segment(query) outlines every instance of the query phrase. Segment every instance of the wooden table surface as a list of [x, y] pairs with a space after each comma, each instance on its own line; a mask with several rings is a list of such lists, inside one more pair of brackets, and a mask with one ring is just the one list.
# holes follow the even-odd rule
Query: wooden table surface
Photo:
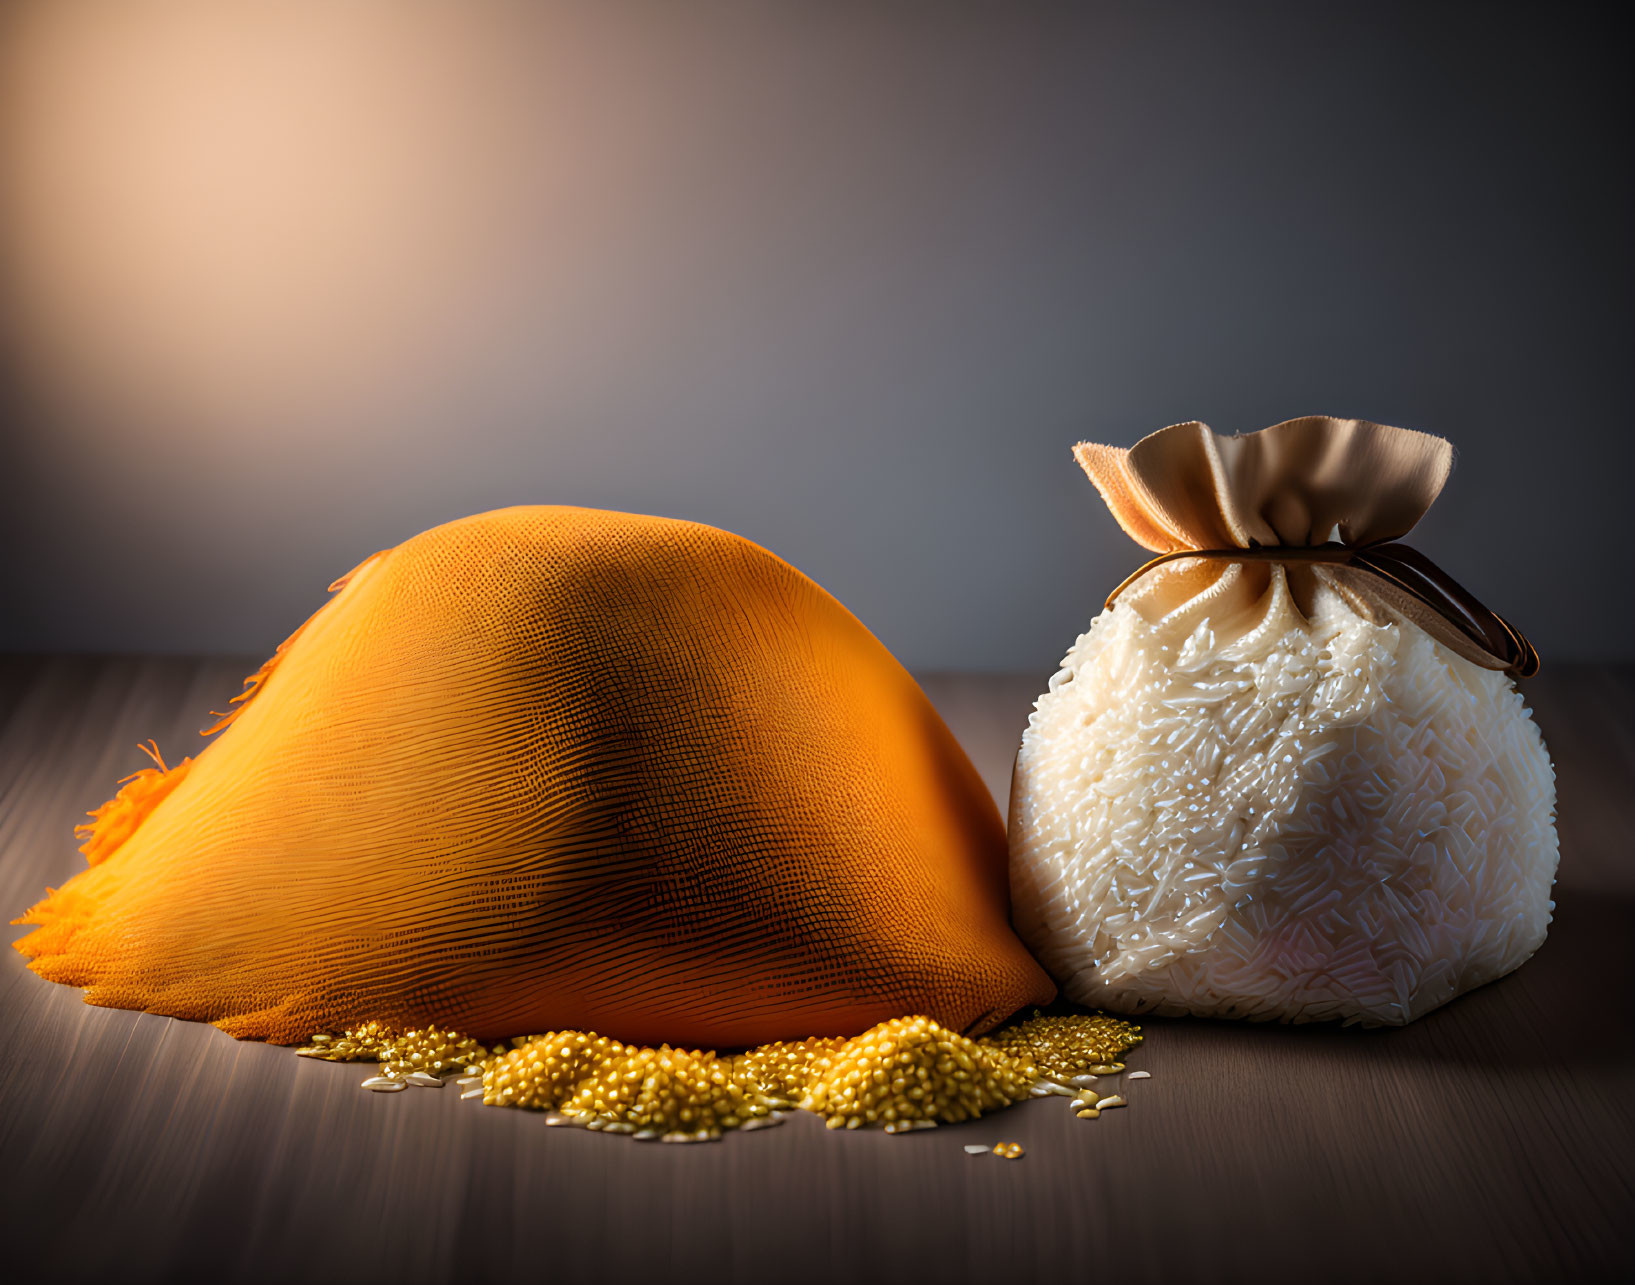
[[[671, 1270], [680, 1279], [830, 1281], [1559, 1280], [1635, 1272], [1635, 1051], [1629, 986], [1635, 977], [1635, 670], [1556, 665], [1526, 685], [1558, 767], [1562, 853], [1556, 922], [1542, 951], [1518, 972], [1398, 1031], [1152, 1020], [1130, 1065], [1153, 1075], [1128, 1086], [1129, 1109], [1079, 1123], [1061, 1099], [1032, 1102], [979, 1122], [899, 1137], [861, 1131], [836, 1135], [799, 1113], [785, 1127], [698, 1146], [649, 1145], [546, 1125], [533, 1113], [482, 1109], [447, 1089], [375, 1095], [359, 1089], [365, 1070], [298, 1059], [286, 1049], [236, 1042], [207, 1026], [82, 1005], [78, 992], [36, 979], [9, 950], [0, 973], [0, 1261], [58, 1280], [220, 1279], [357, 1282], [626, 1279]], [[231, 660], [0, 657], [0, 906], [14, 915], [81, 867], [70, 828], [141, 761], [138, 740], [189, 753], [206, 710], [234, 692], [254, 664]], [[929, 677], [924, 684], [1001, 799], [1038, 677]], [[967, 1157], [963, 1143], [1020, 1140], [1022, 1161]]]

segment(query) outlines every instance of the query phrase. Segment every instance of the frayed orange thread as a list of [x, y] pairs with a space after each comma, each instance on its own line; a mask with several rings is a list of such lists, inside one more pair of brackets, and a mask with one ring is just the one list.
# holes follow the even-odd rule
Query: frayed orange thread
[[79, 850], [93, 867], [105, 860], [124, 843], [160, 802], [179, 785], [194, 761], [191, 757], [185, 758], [173, 768], [166, 766], [155, 740], [138, 746], [156, 764], [121, 779], [117, 795], [87, 815], [93, 819], [76, 827], [74, 835], [85, 839]]
[[[244, 681], [244, 690], [229, 701], [231, 708], [227, 711], [209, 711], [218, 721], [200, 732], [200, 736], [210, 736], [226, 728], [244, 711], [249, 701], [261, 691], [289, 648], [324, 610], [334, 603], [332, 598], [305, 620], [276, 648], [272, 656]], [[390, 550], [380, 550], [327, 586], [332, 595], [343, 589], [364, 570]]]
[[259, 667], [257, 671], [244, 680], [244, 690], [229, 701], [231, 708], [227, 711], [210, 711], [211, 716], [219, 720], [200, 731], [200, 736], [209, 736], [227, 727], [242, 713], [246, 703], [257, 694], [275, 669], [285, 650], [304, 628], [305, 623], [278, 647], [273, 655]]
[[[183, 779], [194, 760], [189, 756], [172, 768], [166, 765], [154, 739], [138, 747], [156, 764], [121, 779], [117, 795], [89, 814], [91, 821], [75, 827], [75, 836], [85, 840], [79, 849], [90, 865], [98, 865], [116, 851]], [[218, 721], [200, 733], [206, 737], [227, 727], [244, 709], [248, 701], [261, 691], [289, 647], [323, 610], [334, 603], [333, 597], [304, 621], [244, 683], [245, 690], [230, 700], [230, 711], [209, 711]], [[389, 550], [379, 551], [328, 586], [331, 593], [337, 593]]]

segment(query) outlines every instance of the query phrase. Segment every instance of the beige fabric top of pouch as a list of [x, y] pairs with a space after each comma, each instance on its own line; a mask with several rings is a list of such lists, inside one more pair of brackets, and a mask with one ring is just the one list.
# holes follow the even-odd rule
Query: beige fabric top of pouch
[[[1531, 673], [1537, 658], [1520, 635], [1414, 552], [1392, 544], [1410, 531], [1437, 498], [1453, 466], [1452, 443], [1435, 435], [1358, 420], [1307, 415], [1246, 435], [1222, 437], [1197, 420], [1163, 428], [1128, 449], [1080, 442], [1073, 452], [1125, 532], [1156, 555], [1208, 550], [1208, 556], [1175, 559], [1152, 567], [1115, 596], [1137, 608], [1149, 622], [1191, 627], [1205, 616], [1228, 636], [1241, 636], [1263, 618], [1274, 576], [1285, 574], [1296, 605], [1309, 616], [1317, 582], [1327, 584], [1365, 618], [1380, 625], [1404, 618], [1464, 658], [1486, 668]], [[1435, 592], [1417, 593], [1373, 568], [1345, 562], [1346, 549], [1412, 557], [1414, 572], [1430, 571]], [[1531, 667], [1478, 638], [1513, 636]], [[1279, 548], [1308, 550], [1281, 562], [1272, 551]], [[1235, 549], [1254, 550], [1254, 560], [1231, 561]], [[1477, 619], [1478, 628], [1456, 624], [1453, 615]]]

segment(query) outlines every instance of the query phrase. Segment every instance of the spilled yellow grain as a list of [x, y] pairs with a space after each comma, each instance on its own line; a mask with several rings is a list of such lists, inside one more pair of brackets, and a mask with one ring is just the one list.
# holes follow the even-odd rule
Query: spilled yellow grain
[[1082, 1087], [1092, 1077], [1124, 1069], [1118, 1059], [1142, 1039], [1138, 1027], [1102, 1014], [1036, 1016], [974, 1040], [923, 1016], [892, 1018], [851, 1039], [821, 1038], [768, 1044], [739, 1054], [629, 1045], [591, 1032], [563, 1031], [517, 1038], [493, 1047], [437, 1027], [395, 1033], [373, 1022], [339, 1034], [315, 1035], [300, 1054], [332, 1061], [378, 1061], [383, 1071], [368, 1082], [374, 1088], [439, 1084], [453, 1075], [485, 1104], [543, 1111], [551, 1123], [672, 1142], [713, 1140], [730, 1130], [767, 1127], [795, 1107], [817, 1114], [830, 1129], [881, 1128], [893, 1134], [971, 1120], [1035, 1095], [1073, 1096], [1079, 1118], [1095, 1118]]

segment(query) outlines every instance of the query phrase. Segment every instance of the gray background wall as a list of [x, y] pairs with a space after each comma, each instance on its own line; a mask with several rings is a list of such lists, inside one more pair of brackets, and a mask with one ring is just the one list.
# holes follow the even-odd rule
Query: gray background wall
[[723, 525], [764, 543], [827, 584], [913, 668], [1049, 669], [1141, 552], [1120, 534], [1068, 454], [1080, 437], [1119, 443], [1193, 416], [1232, 432], [1311, 412], [1363, 416], [1449, 435], [1461, 462], [1415, 543], [1530, 632], [1549, 660], [1635, 655], [1635, 624], [1618, 545], [1631, 481], [1629, 56], [1597, 9], [1560, 6], [508, 3], [186, 4], [135, 0], [38, 0], [7, 5], [0, 23], [0, 647], [264, 653], [363, 555], [455, 515], [516, 502], [564, 502], [664, 513]]

